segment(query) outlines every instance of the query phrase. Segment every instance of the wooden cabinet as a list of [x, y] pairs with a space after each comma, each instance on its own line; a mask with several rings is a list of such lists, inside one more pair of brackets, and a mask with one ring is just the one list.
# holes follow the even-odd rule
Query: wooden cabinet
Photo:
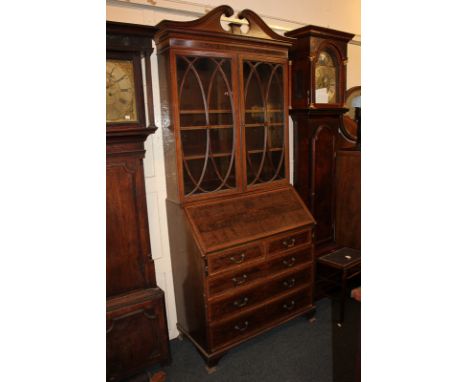
[[330, 252], [340, 246], [336, 239], [336, 158], [338, 150], [355, 146], [357, 137], [347, 130], [343, 120], [343, 115], [347, 110], [344, 106], [346, 83], [347, 44], [354, 35], [325, 28], [313, 26], [308, 26], [285, 33], [296, 39], [290, 52], [291, 66], [291, 107], [290, 112], [294, 125], [294, 186], [318, 223], [315, 232], [316, 256]]
[[245, 9], [237, 17], [248, 22], [248, 32], [235, 23], [221, 24], [221, 16], [231, 17], [234, 12], [229, 6], [220, 6], [198, 20], [187, 22], [164, 21], [157, 25], [156, 39], [158, 55], [167, 184], [167, 208], [177, 313], [179, 331], [192, 341], [209, 366], [214, 366], [226, 351], [238, 344], [300, 314], [313, 311], [312, 301], [314, 270], [312, 231], [314, 219], [289, 182], [288, 137], [288, 50], [293, 40], [276, 34], [254, 13]]
[[312, 231], [313, 219], [291, 186], [258, 192], [251, 192], [182, 205], [168, 200], [168, 213], [178, 321], [178, 330], [192, 341], [210, 366], [215, 365], [221, 356], [232, 347], [246, 340], [298, 315], [313, 311], [312, 297], [315, 263], [313, 253]]
[[[158, 362], [166, 362], [170, 360], [167, 325], [163, 292], [157, 286], [150, 244], [143, 165], [145, 139], [156, 130], [154, 124], [151, 111], [146, 122], [143, 99], [136, 94], [143, 95], [142, 60], [149, 66], [149, 56], [152, 50], [152, 43], [153, 28], [117, 23], [107, 23], [107, 57], [114, 61], [117, 56], [123, 70], [129, 62], [133, 67], [133, 72], [119, 74], [119, 78], [127, 77], [126, 92], [127, 98], [121, 102], [123, 106], [115, 108], [112, 112], [108, 111], [106, 139], [106, 268], [107, 374], [107, 381], [118, 381], [142, 371]], [[108, 80], [107, 93], [108, 105], [113, 102], [119, 86], [110, 84]], [[130, 84], [135, 84], [133, 95], [128, 96]], [[118, 69], [112, 60], [112, 68], [108, 71], [115, 73]], [[150, 70], [146, 70], [146, 79], [151, 83]], [[147, 102], [151, 98], [151, 94], [147, 93]], [[129, 116], [129, 122], [125, 121], [125, 116]], [[113, 122], [119, 119], [123, 121]]]

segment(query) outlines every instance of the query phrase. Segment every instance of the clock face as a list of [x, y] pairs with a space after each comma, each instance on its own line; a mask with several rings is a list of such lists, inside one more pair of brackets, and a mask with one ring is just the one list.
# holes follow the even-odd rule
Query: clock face
[[336, 67], [332, 58], [328, 53], [324, 52], [320, 52], [315, 69], [315, 87], [316, 103], [336, 103], [336, 89], [337, 75]]
[[138, 122], [138, 117], [136, 107], [133, 62], [130, 60], [106, 60], [106, 122]]

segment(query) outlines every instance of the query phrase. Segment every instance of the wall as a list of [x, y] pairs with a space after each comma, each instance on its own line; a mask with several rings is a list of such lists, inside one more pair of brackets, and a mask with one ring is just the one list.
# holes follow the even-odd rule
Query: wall
[[[356, 34], [353, 44], [348, 44], [348, 73], [347, 88], [360, 85], [360, 0], [311, 0], [307, 1], [291, 0], [284, 2], [274, 2], [270, 0], [256, 0], [254, 4], [249, 0], [212, 0], [209, 4], [201, 0], [197, 3], [181, 0], [107, 0], [107, 20], [148, 25], [154, 25], [163, 19], [182, 20], [191, 20], [199, 17], [215, 6], [227, 3], [237, 11], [248, 8], [256, 12], [278, 33], [310, 24], [327, 27]], [[153, 257], [155, 261], [157, 282], [165, 294], [169, 333], [171, 339], [178, 335], [176, 327], [176, 315], [165, 203], [166, 192], [165, 172], [161, 129], [149, 137], [146, 143], [145, 173], [150, 234]], [[156, 55], [151, 56], [155, 115], [156, 125], [160, 126], [161, 118], [159, 96], [159, 88]]]

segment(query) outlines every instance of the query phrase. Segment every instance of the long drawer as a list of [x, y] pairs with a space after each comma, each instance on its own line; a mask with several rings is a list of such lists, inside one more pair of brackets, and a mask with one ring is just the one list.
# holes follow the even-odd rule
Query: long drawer
[[218, 349], [222, 347], [242, 340], [269, 327], [270, 325], [279, 323], [289, 318], [306, 311], [308, 307], [312, 307], [312, 297], [310, 288], [305, 287], [300, 290], [274, 300], [254, 310], [238, 316], [231, 320], [214, 323], [209, 326], [209, 332], [211, 340], [211, 346], [212, 350]]
[[253, 266], [244, 267], [228, 274], [217, 277], [210, 278], [208, 281], [208, 294], [211, 296], [235, 289], [247, 286], [256, 281], [263, 280], [261, 279], [267, 275], [266, 267], [266, 263], [263, 262]]
[[310, 265], [305, 265], [273, 279], [268, 278], [266, 283], [259, 286], [252, 287], [213, 302], [209, 303], [208, 316], [209, 321], [216, 321], [243, 312], [261, 304], [265, 301], [281, 294], [287, 293], [293, 289], [304, 286], [310, 286], [312, 277], [312, 269]]

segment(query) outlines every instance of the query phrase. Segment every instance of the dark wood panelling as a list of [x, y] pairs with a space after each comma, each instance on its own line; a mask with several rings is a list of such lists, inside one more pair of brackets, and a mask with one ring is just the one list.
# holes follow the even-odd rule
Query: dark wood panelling
[[310, 156], [311, 160], [309, 165], [311, 182], [309, 194], [311, 210], [318, 223], [315, 232], [315, 239], [317, 244], [333, 240], [334, 238], [334, 199], [335, 195], [334, 190], [335, 161], [336, 139], [331, 126], [321, 125], [316, 131], [312, 139]]
[[358, 249], [361, 248], [361, 170], [361, 154], [360, 150], [341, 150], [337, 152], [336, 170], [337, 174], [336, 181], [336, 242], [342, 246]]
[[107, 296], [119, 294], [127, 291], [150, 286], [145, 277], [145, 269], [140, 265], [152, 260], [146, 258], [148, 254], [145, 243], [140, 241], [139, 224], [134, 223], [139, 221], [139, 209], [135, 186], [137, 184], [141, 184], [143, 174], [139, 158], [133, 159], [109, 158], [107, 165], [106, 193], [107, 205], [107, 222], [106, 226], [107, 232], [107, 258], [106, 265], [107, 269], [106, 288]]

